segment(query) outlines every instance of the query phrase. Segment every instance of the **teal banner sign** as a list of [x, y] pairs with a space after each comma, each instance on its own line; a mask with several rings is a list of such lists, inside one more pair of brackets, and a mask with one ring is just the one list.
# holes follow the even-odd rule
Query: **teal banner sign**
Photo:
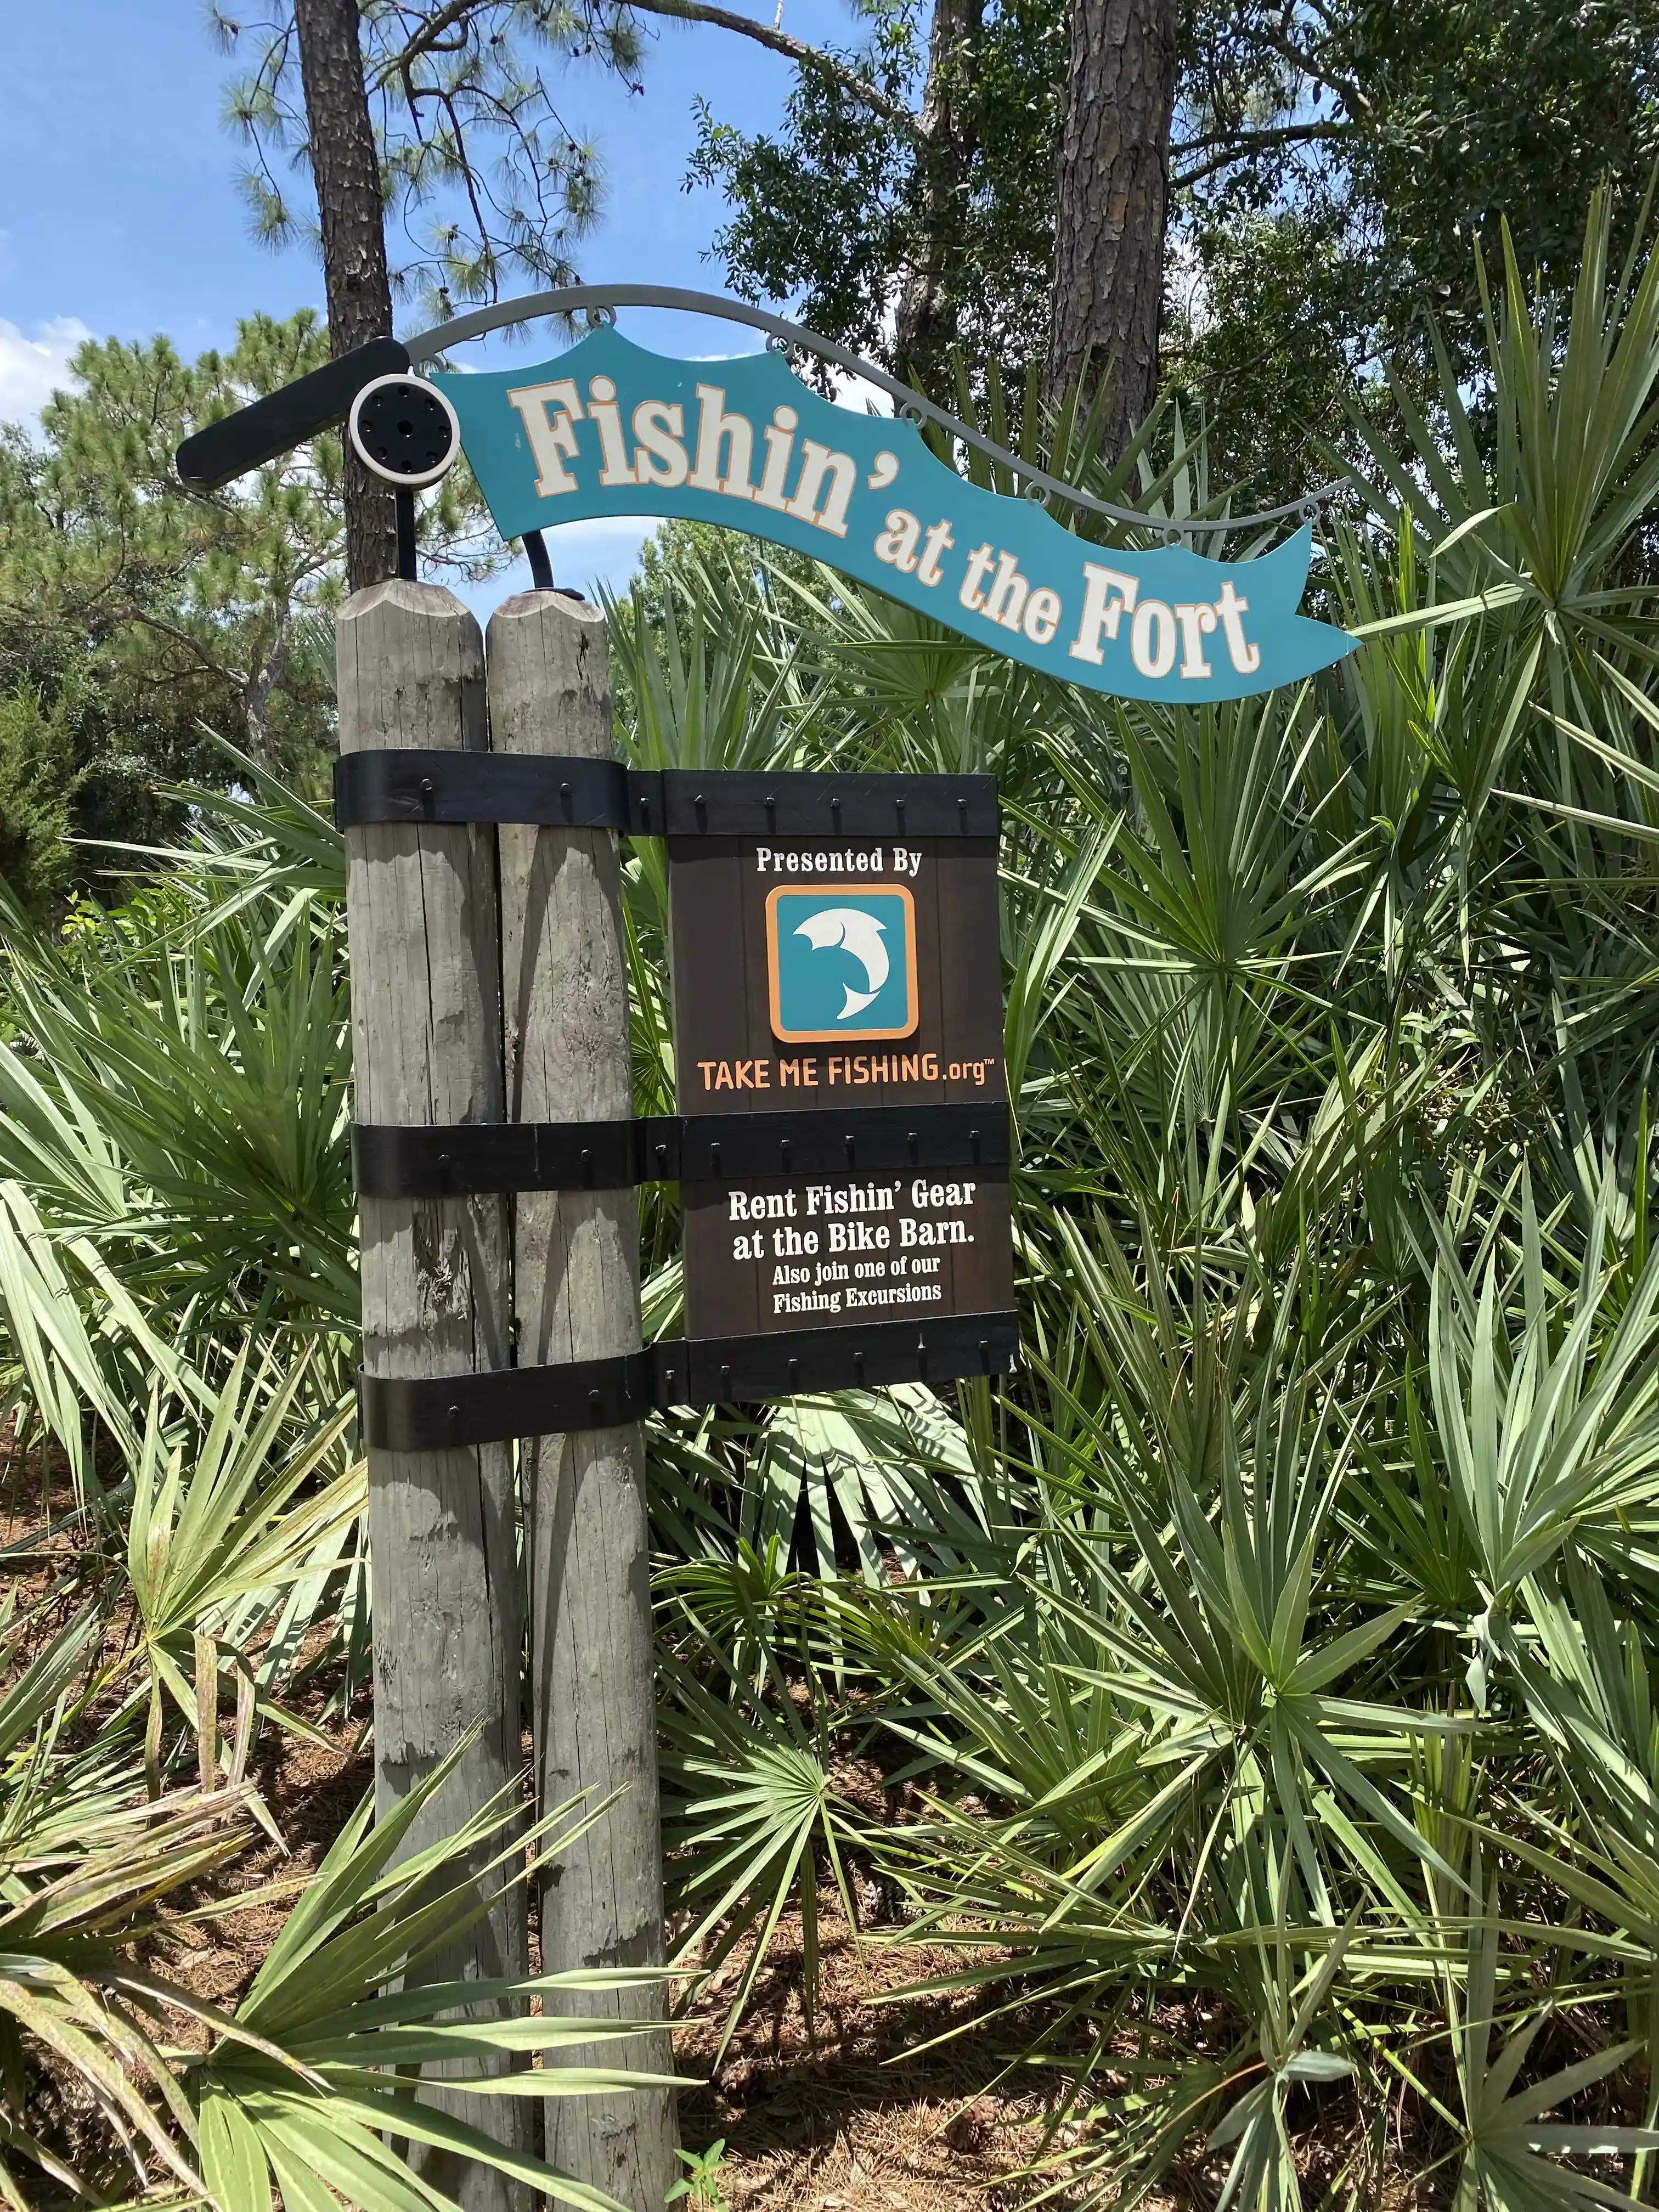
[[1308, 527], [1269, 553], [1243, 562], [1216, 562], [1179, 545], [1139, 553], [1096, 546], [1058, 525], [1033, 499], [1000, 495], [966, 482], [934, 456], [911, 422], [846, 410], [811, 391], [775, 353], [694, 362], [655, 356], [604, 326], [546, 365], [485, 374], [446, 374], [435, 379], [457, 410], [465, 453], [503, 538], [602, 516], [681, 517], [732, 527], [810, 555], [988, 647], [1070, 683], [1118, 696], [1199, 703], [1257, 693], [1297, 681], [1353, 649], [1346, 633], [1297, 614], [1311, 552]]

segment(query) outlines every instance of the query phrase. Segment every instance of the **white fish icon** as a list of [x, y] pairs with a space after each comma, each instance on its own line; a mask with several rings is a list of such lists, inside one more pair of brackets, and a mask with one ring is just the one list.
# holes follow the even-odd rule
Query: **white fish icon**
[[870, 988], [862, 994], [844, 984], [845, 1002], [836, 1019], [845, 1020], [872, 1002], [888, 979], [890, 964], [883, 934], [885, 926], [866, 911], [848, 908], [834, 908], [818, 911], [797, 926], [794, 933], [805, 937], [815, 950], [840, 946], [852, 955], [863, 968]]

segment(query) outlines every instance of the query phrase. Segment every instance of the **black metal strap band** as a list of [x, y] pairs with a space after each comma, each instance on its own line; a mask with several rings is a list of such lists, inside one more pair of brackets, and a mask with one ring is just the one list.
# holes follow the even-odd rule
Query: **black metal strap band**
[[651, 1404], [649, 1369], [643, 1352], [568, 1364], [521, 1367], [444, 1377], [391, 1378], [359, 1372], [359, 1412], [363, 1442], [370, 1447], [398, 1451], [434, 1450], [549, 1433], [618, 1425], [640, 1419]]
[[574, 828], [605, 828], [641, 836], [996, 838], [1000, 825], [996, 780], [990, 775], [918, 776], [823, 774], [804, 771], [627, 770], [617, 762], [567, 756], [530, 756], [467, 751], [388, 750], [344, 754], [335, 763], [335, 812], [338, 828], [379, 823], [510, 823]]
[[460, 751], [388, 750], [351, 752], [337, 757], [334, 772], [335, 817], [339, 829], [372, 823], [459, 823], [489, 822], [627, 830], [631, 826], [627, 771], [616, 760]]
[[1011, 1125], [1006, 1102], [986, 1101], [974, 1103], [883, 1106], [686, 1117], [678, 1122], [680, 1152], [678, 1179], [686, 1182], [801, 1177], [963, 1167], [1006, 1170], [1011, 1159]]
[[356, 1123], [351, 1134], [354, 1182], [360, 1195], [392, 1200], [570, 1188], [611, 1189], [651, 1181], [728, 1181], [956, 1168], [1006, 1169], [1011, 1158], [1010, 1117], [1005, 1102], [939, 1106], [887, 1106], [684, 1117], [656, 1116], [616, 1121], [428, 1127]]
[[664, 1340], [637, 1352], [606, 1359], [445, 1377], [390, 1378], [359, 1373], [360, 1422], [364, 1443], [371, 1448], [398, 1451], [428, 1451], [626, 1424], [653, 1407], [765, 1401], [790, 1395], [1008, 1373], [1018, 1364], [1018, 1316], [1010, 1310], [791, 1332], [761, 1337]]
[[643, 1179], [640, 1154], [645, 1121], [418, 1127], [356, 1123], [352, 1127], [352, 1174], [358, 1195], [386, 1199], [426, 1198], [547, 1189], [629, 1188]]
[[754, 1402], [794, 1395], [1009, 1373], [1018, 1365], [1018, 1316], [1011, 1310], [933, 1318], [858, 1324], [729, 1339], [664, 1340], [649, 1347], [653, 1403], [659, 1406]]
[[665, 770], [661, 773], [663, 833], [670, 836], [712, 835], [734, 836], [997, 838], [1000, 829], [997, 781], [994, 775], [893, 775], [812, 772]]

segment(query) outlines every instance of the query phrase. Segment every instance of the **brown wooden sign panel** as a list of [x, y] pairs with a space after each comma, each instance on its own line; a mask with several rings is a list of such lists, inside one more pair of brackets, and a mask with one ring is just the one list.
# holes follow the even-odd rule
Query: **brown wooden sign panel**
[[[995, 840], [745, 839], [703, 836], [669, 840], [675, 1030], [680, 1112], [693, 1115], [1006, 1102]], [[731, 1183], [684, 1182], [686, 1331], [691, 1337], [736, 1336], [1006, 1310], [1013, 1304], [1012, 1240], [1006, 1169], [919, 1167], [910, 1171]]]

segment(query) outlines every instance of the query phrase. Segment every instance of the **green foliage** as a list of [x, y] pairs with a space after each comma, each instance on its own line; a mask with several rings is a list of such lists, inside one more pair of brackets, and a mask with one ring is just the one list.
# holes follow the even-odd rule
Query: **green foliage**
[[[547, 88], [545, 65], [596, 58], [636, 88], [642, 41], [625, 7], [566, 5], [556, 0], [363, 0], [359, 14], [363, 76], [387, 204], [388, 228], [410, 246], [410, 259], [392, 271], [394, 290], [418, 293], [427, 320], [442, 320], [466, 304], [518, 289], [538, 289], [576, 282], [569, 250], [592, 228], [603, 201], [603, 170], [595, 148], [574, 138]], [[307, 173], [307, 131], [292, 0], [248, 11], [209, 5], [209, 21], [225, 52], [248, 54], [253, 64], [228, 86], [226, 119], [252, 155], [240, 178], [256, 236], [272, 246], [319, 234], [313, 201], [303, 186], [297, 198], [283, 176]]]
[[[1659, 146], [1653, 89], [1659, 27], [1648, 0], [1574, 9], [1449, 0], [1218, 7], [1194, 0], [1180, 14], [1164, 334], [1164, 382], [1186, 391], [1211, 426], [1218, 479], [1249, 485], [1249, 503], [1290, 496], [1315, 479], [1310, 434], [1336, 435], [1346, 404], [1386, 357], [1424, 403], [1436, 388], [1426, 316], [1466, 376], [1480, 362], [1484, 332], [1473, 249], [1497, 257], [1505, 220], [1522, 268], [1565, 291], [1576, 272], [1583, 207], [1596, 185], [1614, 185], [1622, 238], [1639, 231], [1641, 189]], [[720, 187], [732, 211], [714, 245], [739, 295], [788, 302], [809, 326], [894, 367], [893, 300], [924, 269], [938, 271], [933, 325], [899, 365], [946, 398], [953, 342], [976, 367], [1017, 375], [1046, 351], [1056, 214], [1054, 175], [1069, 57], [1068, 15], [1052, 0], [963, 9], [956, 40], [929, 47], [923, 10], [871, 5], [858, 11], [862, 45], [799, 66], [781, 130], [749, 137], [703, 105], [691, 179]]]
[[[365, 1798], [295, 1905], [227, 2030], [191, 2074], [204, 2181], [228, 2212], [270, 2212], [275, 2203], [323, 2207], [331, 2191], [364, 2212], [448, 2212], [449, 2197], [411, 2172], [386, 2135], [440, 2147], [490, 2166], [584, 2212], [609, 2212], [614, 2202], [601, 2189], [562, 2174], [528, 2152], [513, 2152], [420, 2096], [410, 2070], [434, 2062], [475, 2092], [503, 2096], [578, 2095], [662, 2080], [600, 2063], [505, 2071], [489, 2060], [569, 2050], [650, 2033], [649, 2026], [571, 2016], [555, 2006], [532, 2016], [529, 2002], [652, 1981], [647, 1969], [553, 1972], [508, 1981], [434, 1982], [418, 1970], [484, 1917], [489, 1901], [471, 1874], [444, 1882], [479, 1846], [493, 1850], [503, 1886], [527, 1881], [515, 1788], [437, 1844], [398, 1856], [413, 1820], [453, 1769], [465, 1741], [391, 1812], [371, 1826], [373, 1802]], [[592, 1822], [560, 1809], [536, 1826], [534, 1840], [556, 1849]], [[478, 2006], [510, 2006], [509, 2017], [477, 2017]]]
[[48, 714], [43, 710], [39, 694], [21, 687], [0, 698], [0, 880], [23, 910], [37, 915], [64, 894], [71, 874], [70, 808], [85, 772], [75, 766], [73, 740], [64, 698]]
[[[173, 452], [188, 434], [328, 359], [327, 331], [309, 309], [281, 321], [258, 315], [240, 324], [235, 346], [185, 362], [164, 337], [146, 344], [87, 341], [70, 363], [70, 384], [43, 409], [38, 440], [0, 430], [0, 831], [40, 855], [46, 876], [29, 905], [57, 894], [64, 879], [46, 791], [5, 766], [29, 740], [23, 722], [37, 709], [43, 760], [51, 759], [73, 833], [110, 847], [177, 832], [180, 809], [160, 787], [190, 779], [222, 781], [226, 763], [208, 732], [216, 731], [307, 788], [323, 790], [333, 712], [332, 612], [342, 590], [343, 516], [340, 441], [327, 434], [213, 494], [186, 493], [173, 473]], [[482, 513], [465, 478], [429, 496], [421, 521], [427, 559], [482, 574], [491, 556], [476, 534]]]
[[[849, 1800], [832, 1773], [837, 1705], [816, 1680], [811, 1661], [811, 1587], [780, 1574], [775, 1547], [762, 1559], [745, 1551], [728, 1571], [711, 1564], [675, 1577], [665, 1648], [661, 1734], [665, 1845], [672, 1855], [676, 1900], [694, 1921], [680, 1947], [711, 1975], [748, 1939], [718, 2057], [723, 2053], [767, 1959], [769, 1944], [785, 1910], [793, 1903], [801, 1920], [806, 2018], [811, 2022], [818, 1990], [818, 1859], [823, 1856], [849, 1922], [855, 1917], [842, 1853], [855, 1829]], [[807, 1693], [801, 1711], [791, 1693], [790, 1665]]]
[[[155, 1960], [171, 1940], [164, 1907], [202, 1916], [201, 1891], [246, 1850], [256, 1800], [239, 1765], [222, 1783], [134, 1799], [131, 1751], [107, 1720], [79, 1753], [64, 1748], [89, 1702], [76, 1680], [90, 1623], [83, 1615], [46, 1644], [0, 1704], [0, 2182], [11, 2205], [27, 2207], [21, 2185], [28, 2170], [94, 2203], [136, 2170], [231, 2212], [342, 2202], [363, 2212], [447, 2212], [453, 2200], [406, 2168], [384, 2132], [448, 2147], [591, 2212], [609, 2212], [612, 2199], [418, 2100], [409, 2070], [430, 2061], [485, 2094], [546, 2096], [629, 2087], [654, 2078], [592, 2062], [544, 2072], [502, 2071], [502, 2059], [623, 2039], [646, 2031], [612, 2021], [528, 2014], [529, 2002], [651, 1978], [641, 1971], [551, 1972], [510, 1983], [454, 1984], [422, 1977], [421, 1967], [488, 1909], [470, 1865], [482, 1849], [503, 1883], [529, 1879], [516, 1802], [488, 1806], [453, 1834], [400, 1857], [410, 1825], [447, 1780], [465, 1743], [374, 1826], [366, 1798], [301, 1890], [246, 1993], [230, 2012], [199, 1997]], [[71, 2169], [30, 2107], [50, 2116], [53, 2094], [79, 2096], [100, 2124]], [[536, 1840], [556, 1848], [593, 1818], [561, 1809], [537, 1826]], [[289, 1901], [294, 1884], [223, 1896], [209, 1911]], [[170, 2018], [195, 2027], [199, 2047], [178, 2047], [162, 2032]]]
[[[750, 137], [718, 119], [709, 101], [697, 100], [700, 134], [690, 177], [719, 189], [732, 212], [714, 244], [739, 296], [794, 302], [805, 324], [878, 361], [890, 357], [891, 298], [896, 277], [915, 261], [922, 237], [933, 240], [942, 275], [939, 322], [977, 358], [1018, 364], [1036, 358], [1047, 343], [1048, 290], [1052, 272], [1055, 146], [1064, 97], [1070, 38], [1064, 10], [1043, 0], [1000, 0], [971, 14], [969, 36], [950, 52], [928, 86], [929, 97], [950, 118], [949, 136], [931, 148], [916, 129], [896, 127], [835, 74], [805, 63], [799, 68], [777, 134]], [[915, 104], [928, 56], [925, 10], [870, 3], [854, 10], [864, 43], [835, 59], [892, 102]], [[938, 354], [909, 366], [940, 372]]]
[[[716, 1562], [662, 1578], [677, 1877], [727, 1914], [696, 1929], [710, 1958], [726, 1933], [872, 1868], [908, 1898], [902, 1939], [955, 1953], [933, 1984], [1054, 2086], [1053, 2130], [1034, 2168], [1057, 2191], [1126, 2207], [1151, 2193], [1279, 2209], [1444, 2186], [1468, 2212], [1634, 2203], [1659, 2146], [1651, 1998], [1659, 1928], [1659, 1419], [1655, 1408], [1651, 979], [1659, 968], [1648, 530], [1659, 350], [1653, 261], [1613, 265], [1613, 203], [1599, 198], [1570, 301], [1533, 295], [1512, 249], [1487, 300], [1477, 401], [1448, 347], [1429, 409], [1402, 367], [1390, 396], [1403, 436], [1356, 411], [1365, 507], [1327, 547], [1321, 589], [1364, 641], [1349, 661], [1297, 692], [1197, 713], [1099, 702], [1028, 679], [842, 579], [766, 580], [718, 649], [780, 676], [778, 744], [795, 761], [995, 769], [1005, 793], [1004, 945], [1024, 1371], [996, 1391], [958, 1388], [956, 1455], [930, 1454], [933, 1484], [878, 1500], [823, 1490], [843, 1575], [817, 1597], [787, 1566], [824, 1562], [831, 1543], [775, 1510], [767, 1554], [720, 1484], [770, 1463], [714, 1430], [672, 1462], [708, 1510], [675, 1522]], [[1201, 454], [1154, 465], [1172, 416], [1130, 467], [1157, 505], [1203, 506]], [[1072, 428], [1029, 422], [1009, 440], [1075, 455]], [[851, 1783], [861, 1750], [890, 1784], [879, 1814]]]
[[[658, 1418], [651, 1430], [668, 1875], [684, 1966], [728, 1971], [726, 2042], [787, 1921], [800, 1928], [807, 2005], [831, 1900], [868, 1941], [927, 1941], [937, 1991], [1052, 2094], [1034, 2179], [1090, 2203], [1169, 2197], [1267, 2212], [1446, 2192], [1463, 2212], [1569, 2212], [1644, 2202], [1659, 2142], [1659, 1266], [1651, 1212], [1659, 887], [1654, 596], [1646, 579], [1659, 374], [1659, 275], [1613, 255], [1617, 208], [1596, 199], [1570, 300], [1534, 293], [1512, 250], [1488, 274], [1479, 376], [1443, 347], [1429, 406], [1406, 363], [1389, 392], [1398, 435], [1357, 410], [1361, 495], [1322, 550], [1316, 588], [1362, 638], [1350, 659], [1296, 691], [1194, 712], [1075, 693], [970, 647], [847, 580], [680, 534], [613, 623], [628, 749], [641, 762], [994, 770], [1005, 799], [1003, 947], [1023, 1367], [1003, 1382]], [[434, 2124], [391, 2067], [438, 2048], [428, 1992], [374, 1997], [424, 1924], [357, 1824], [231, 2025], [206, 2021], [206, 2055], [175, 2057], [108, 1964], [145, 1909], [112, 1855], [140, 1831], [205, 1881], [228, 1819], [257, 1820], [246, 1757], [258, 1729], [289, 1725], [302, 1649], [360, 1668], [367, 1603], [347, 1424], [349, 1322], [338, 844], [325, 821], [242, 756], [249, 799], [209, 801], [149, 889], [51, 938], [8, 910], [0, 1284], [13, 1404], [65, 1455], [82, 1498], [88, 1563], [58, 1646], [36, 1635], [0, 1711], [1, 1835], [33, 1838], [3, 1894], [45, 1945], [47, 1897], [92, 1898], [47, 1990], [0, 1963], [0, 2076], [34, 2069], [35, 2105], [8, 2086], [6, 2167], [62, 2160], [38, 2085], [68, 2063], [161, 2177], [210, 2158], [240, 2212], [324, 2180], [415, 2209], [380, 2136]], [[1109, 471], [1074, 413], [1012, 409], [994, 377], [979, 403], [996, 434], [1091, 488], [1138, 493], [1148, 520], [1212, 508], [1206, 451], [1173, 405]], [[641, 1101], [672, 1103], [661, 856], [641, 843], [624, 874]], [[646, 1218], [647, 1325], [671, 1328], [680, 1297], [672, 1201], [653, 1195]], [[136, 1626], [117, 1673], [91, 1656], [100, 1613], [118, 1597]], [[498, 2053], [553, 2032], [544, 2018], [477, 2038]], [[681, 2194], [722, 2192], [705, 2160]]]
[[670, 2188], [665, 2202], [672, 2203], [684, 2199], [696, 2212], [730, 2212], [721, 2185], [725, 2166], [726, 2141], [720, 2137], [699, 2154], [679, 2149], [676, 2154], [688, 2169], [684, 2176]]
[[[31, 672], [71, 723], [81, 759], [96, 766], [106, 785], [100, 812], [113, 814], [125, 787], [159, 775], [174, 780], [211, 761], [200, 725], [221, 728], [294, 767], [312, 764], [328, 724], [332, 674], [294, 627], [305, 605], [328, 604], [342, 527], [338, 440], [326, 439], [214, 495], [186, 495], [173, 473], [173, 453], [185, 434], [327, 359], [326, 331], [305, 310], [282, 324], [261, 316], [241, 325], [235, 348], [185, 363], [164, 338], [145, 345], [87, 341], [70, 364], [70, 384], [43, 410], [38, 443], [14, 435], [0, 450], [0, 642], [9, 663]], [[64, 665], [52, 643], [66, 635], [76, 640], [76, 656]]]
[[[0, 1304], [37, 1409], [87, 1480], [79, 1407], [87, 1392], [106, 1422], [149, 1395], [146, 1372], [130, 1364], [149, 1316], [179, 1348], [223, 1342], [234, 1328], [312, 1333], [349, 1327], [358, 1308], [347, 1140], [347, 1011], [340, 840], [330, 823], [243, 762], [243, 771], [277, 804], [260, 811], [198, 789], [192, 847], [171, 856], [163, 880], [108, 916], [90, 904], [76, 908], [56, 939], [0, 906], [0, 986], [17, 1045], [0, 1055]], [[348, 1365], [341, 1342], [324, 1354], [324, 1367], [337, 1380]], [[61, 1316], [43, 1334], [27, 1317], [45, 1305]]]
[[1383, 358], [1425, 398], [1436, 391], [1429, 319], [1465, 374], [1479, 367], [1485, 334], [1474, 250], [1498, 258], [1505, 222], [1524, 270], [1565, 293], [1577, 274], [1583, 209], [1597, 185], [1615, 183], [1622, 235], [1638, 232], [1642, 189], [1659, 145], [1651, 80], [1659, 25], [1644, 0], [1581, 10], [1540, 9], [1517, 0], [1475, 8], [1457, 0], [1408, 0], [1407, 5], [1193, 11], [1178, 132], [1206, 143], [1179, 167], [1195, 179], [1182, 211], [1182, 255], [1174, 271], [1165, 357], [1218, 424], [1223, 472], [1291, 488], [1307, 467], [1307, 433], [1335, 434], [1345, 402]]

